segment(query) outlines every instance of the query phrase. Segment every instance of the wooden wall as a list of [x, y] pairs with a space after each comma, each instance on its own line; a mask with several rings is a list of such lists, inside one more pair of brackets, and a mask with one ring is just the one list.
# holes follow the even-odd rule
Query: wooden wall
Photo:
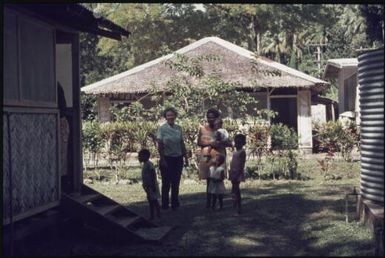
[[4, 26], [3, 49], [4, 56], [3, 75], [4, 96], [3, 113], [3, 142], [6, 143], [3, 147], [3, 205], [5, 211], [3, 224], [7, 224], [11, 218], [15, 220], [31, 215], [49, 207], [57, 205], [60, 197], [60, 188], [58, 170], [58, 126], [57, 91], [55, 72], [55, 28], [24, 13], [4, 7]]
[[356, 111], [355, 102], [356, 102], [357, 90], [356, 91], [357, 85], [356, 75], [357, 71], [357, 67], [344, 67], [338, 71], [338, 76], [337, 80], [338, 88], [338, 106], [339, 114], [348, 111]]

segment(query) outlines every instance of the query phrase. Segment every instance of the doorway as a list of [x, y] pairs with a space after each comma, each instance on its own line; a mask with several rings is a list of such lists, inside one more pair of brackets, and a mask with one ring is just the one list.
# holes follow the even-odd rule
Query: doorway
[[65, 192], [71, 192], [80, 190], [82, 182], [81, 162], [82, 158], [80, 136], [80, 97], [78, 49], [78, 34], [62, 31], [56, 31], [56, 45], [55, 49], [56, 63], [56, 78], [58, 91], [57, 96], [58, 107], [60, 112], [60, 127], [59, 131], [60, 145], [60, 166], [59, 170], [61, 181], [61, 190]]
[[273, 118], [271, 120], [273, 124], [281, 123], [288, 126], [289, 128], [293, 128], [296, 132], [298, 132], [297, 123], [297, 118], [298, 114], [297, 109], [297, 98], [292, 97], [288, 98], [282, 97], [276, 98], [278, 97], [274, 98], [271, 98], [271, 110], [272, 110], [279, 113]]

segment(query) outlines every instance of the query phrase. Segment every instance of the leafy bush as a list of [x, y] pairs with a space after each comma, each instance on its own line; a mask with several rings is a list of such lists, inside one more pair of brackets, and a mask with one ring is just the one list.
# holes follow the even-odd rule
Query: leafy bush
[[298, 147], [298, 137], [296, 132], [291, 128], [289, 128], [281, 123], [277, 123], [279, 124], [274, 124], [270, 126], [269, 131], [269, 133], [271, 137], [271, 144], [273, 149], [278, 150], [284, 150], [297, 149]]
[[153, 156], [156, 151], [154, 140], [155, 135], [157, 127], [157, 124], [151, 121], [133, 121], [131, 122], [121, 122], [103, 123], [101, 132], [103, 137], [107, 143], [107, 156], [110, 161], [120, 160], [124, 161], [127, 153], [130, 152], [136, 152], [142, 148], [149, 148]]
[[[278, 170], [278, 174], [282, 172], [285, 176], [292, 179], [296, 176], [298, 163], [297, 160], [297, 154], [293, 150], [298, 149], [298, 137], [296, 132], [292, 128], [288, 128], [286, 125], [280, 124], [274, 124], [270, 126], [269, 131], [271, 138], [271, 144], [272, 150], [278, 151], [277, 152], [278, 157], [277, 160], [272, 152], [270, 156], [272, 164], [276, 166]], [[273, 175], [274, 177], [275, 170], [272, 170]]]
[[186, 149], [188, 156], [197, 168], [197, 162], [195, 154], [197, 150], [198, 146], [197, 147], [196, 141], [198, 134], [200, 123], [199, 124], [199, 119], [195, 117], [194, 117], [190, 119], [181, 119], [178, 124], [182, 127], [183, 135], [185, 141]]
[[360, 146], [359, 144], [360, 142], [360, 134], [355, 123], [351, 121], [346, 124], [342, 126], [343, 132], [340, 136], [339, 141], [339, 147], [341, 151], [341, 153], [343, 157], [346, 161], [351, 161], [352, 159], [352, 151], [356, 146], [359, 150]]
[[133, 139], [132, 130], [128, 130], [131, 126], [130, 124], [122, 122], [116, 122], [112, 123], [102, 123], [102, 135], [106, 142], [106, 149], [105, 156], [108, 160], [111, 167], [115, 161], [125, 161], [126, 157], [126, 153], [133, 150], [133, 143], [134, 143]]
[[260, 178], [260, 173], [259, 175], [255, 172], [258, 170], [257, 166], [246, 166], [245, 171], [245, 177], [246, 179], [249, 178], [253, 179]]
[[238, 132], [239, 132], [239, 125], [237, 121], [233, 119], [224, 119], [223, 122], [223, 128], [226, 129], [229, 134], [229, 139], [234, 139], [235, 134]]
[[343, 158], [347, 161], [351, 161], [351, 153], [354, 147], [359, 147], [359, 143], [360, 135], [354, 122], [350, 122], [346, 124], [341, 123], [341, 121], [329, 121], [325, 123], [318, 123], [314, 124], [314, 129], [315, 133], [314, 137], [320, 142], [320, 146], [327, 149], [329, 153], [330, 152], [341, 152]]
[[93, 95], [88, 95], [83, 92], [81, 92], [80, 96], [81, 114], [82, 120], [85, 120], [90, 121], [95, 120], [97, 113], [96, 101], [96, 97]]
[[259, 163], [263, 154], [267, 151], [268, 147], [269, 139], [269, 130], [270, 126], [268, 124], [264, 123], [255, 123], [250, 126], [248, 133], [248, 144], [250, 152], [250, 155], [256, 156], [257, 158], [257, 163]]
[[110, 107], [110, 111], [112, 115], [112, 121], [123, 122], [129, 122], [127, 121], [134, 122], [147, 121], [156, 120], [159, 118], [154, 114], [151, 113], [150, 110], [144, 108], [142, 103], [138, 100], [138, 101], [131, 102], [129, 106], [125, 106], [121, 107], [119, 105]]
[[[96, 164], [98, 160], [97, 157], [98, 155], [101, 151], [105, 142], [102, 136], [101, 129], [101, 124], [97, 121], [83, 121], [82, 126], [82, 143], [83, 151], [85, 154], [94, 155], [94, 160]], [[91, 160], [89, 156], [88, 161]]]
[[[248, 157], [254, 156], [256, 163], [251, 167], [246, 168], [246, 175], [248, 178], [269, 179], [277, 179], [284, 178], [299, 179], [299, 175], [297, 171], [298, 164], [297, 159], [297, 154], [294, 149], [298, 146], [298, 138], [295, 132], [282, 124], [270, 125], [262, 120], [247, 121], [248, 123], [237, 120], [232, 120], [224, 119], [224, 128], [229, 131], [230, 135], [233, 135], [247, 125], [247, 129], [242, 133], [247, 133], [247, 141], [246, 148], [248, 153]], [[159, 126], [157, 122], [145, 120], [143, 118], [131, 121], [120, 121], [105, 123], [100, 123], [96, 121], [83, 121], [83, 142], [84, 152], [103, 154], [105, 158], [109, 163], [112, 170], [116, 172], [116, 177], [127, 169], [125, 161], [130, 153], [136, 152], [141, 148], [149, 148], [153, 158], [158, 156], [156, 147], [155, 136], [156, 131]], [[193, 177], [198, 169], [196, 156], [196, 152], [198, 148], [196, 141], [199, 125], [203, 122], [197, 117], [186, 119], [178, 119], [177, 122], [182, 127], [187, 150], [189, 155], [191, 165], [186, 169], [188, 177]], [[323, 165], [326, 170], [330, 169], [331, 159], [323, 161]], [[273, 148], [270, 148], [270, 140], [273, 144]], [[329, 174], [325, 170], [323, 174]], [[348, 126], [346, 130], [350, 130]]]

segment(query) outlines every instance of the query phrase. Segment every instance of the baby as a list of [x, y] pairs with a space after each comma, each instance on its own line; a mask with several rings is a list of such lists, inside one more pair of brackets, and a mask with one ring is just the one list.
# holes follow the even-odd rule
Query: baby
[[[222, 128], [223, 124], [223, 122], [221, 118], [217, 118], [214, 124], [215, 134], [214, 139], [214, 142], [217, 144], [221, 142], [223, 142], [228, 141], [229, 135], [226, 129]], [[206, 162], [208, 162], [211, 158], [211, 156], [212, 146], [208, 146], [207, 149], [206, 156], [205, 154]]]

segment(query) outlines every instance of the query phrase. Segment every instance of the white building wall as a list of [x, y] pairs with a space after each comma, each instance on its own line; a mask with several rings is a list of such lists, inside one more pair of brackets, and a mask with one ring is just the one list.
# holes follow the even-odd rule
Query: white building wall
[[299, 147], [300, 151], [306, 154], [312, 153], [312, 127], [311, 104], [311, 97], [310, 90], [306, 89], [303, 90], [299, 89], [298, 92], [297, 111], [298, 109], [298, 127]]
[[340, 69], [338, 73], [337, 83], [338, 87], [338, 108], [339, 114], [343, 113], [345, 110], [345, 97], [344, 80], [344, 69]]
[[[357, 67], [343, 67], [343, 68], [339, 70], [337, 82], [338, 86], [338, 106], [339, 114], [341, 114], [347, 111], [353, 111], [351, 112], [357, 111], [357, 100], [358, 88], [356, 90], [356, 94], [353, 95], [348, 92], [346, 92], [346, 90], [353, 91], [352, 87], [358, 87], [358, 86], [357, 83], [353, 84], [352, 85], [350, 81], [347, 89], [345, 89], [345, 81], [349, 79], [351, 79], [352, 76], [356, 76], [357, 71]], [[356, 102], [354, 110], [350, 110], [350, 109], [346, 107], [348, 102], [353, 102], [351, 101]]]
[[318, 104], [316, 105], [312, 105], [311, 107], [311, 111], [312, 121], [322, 123], [326, 122], [326, 106], [323, 104]]
[[108, 122], [111, 120], [111, 116], [109, 108], [110, 108], [110, 102], [109, 98], [105, 97], [98, 97], [98, 118], [100, 122]]
[[360, 86], [357, 82], [357, 87], [355, 103], [355, 109], [356, 119], [356, 123], [359, 127], [361, 122], [360, 115]]

